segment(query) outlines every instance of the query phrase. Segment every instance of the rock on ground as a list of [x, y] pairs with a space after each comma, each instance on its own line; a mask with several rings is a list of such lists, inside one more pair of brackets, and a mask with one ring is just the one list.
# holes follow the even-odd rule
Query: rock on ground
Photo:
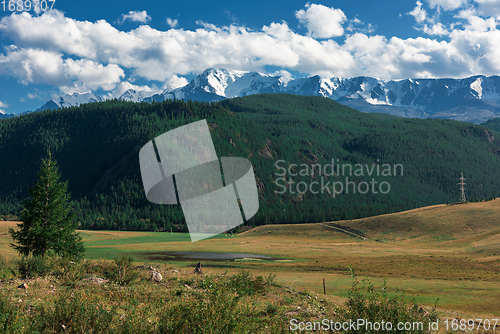
[[162, 281], [162, 275], [158, 272], [153, 272], [151, 276], [151, 280], [158, 282]]
[[91, 278], [87, 278], [87, 280], [91, 281], [96, 284], [97, 284], [101, 285], [100, 284], [106, 283], [109, 281], [106, 279], [95, 277], [89, 277]]

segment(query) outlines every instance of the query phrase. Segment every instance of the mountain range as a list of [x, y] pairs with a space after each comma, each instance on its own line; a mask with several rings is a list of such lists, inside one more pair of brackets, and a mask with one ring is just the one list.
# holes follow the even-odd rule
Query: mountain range
[[[451, 119], [479, 124], [500, 116], [500, 76], [480, 76], [458, 79], [410, 79], [386, 81], [369, 77], [341, 78], [323, 78], [316, 76], [294, 79], [287, 75], [274, 75], [251, 72], [209, 68], [196, 77], [188, 85], [174, 89], [167, 89], [159, 94], [152, 95], [145, 92], [129, 89], [122, 94], [119, 99], [136, 102], [149, 102], [176, 99], [204, 101], [217, 101], [230, 98], [266, 93], [285, 93], [309, 96], [321, 96], [332, 99], [342, 104], [364, 112], [375, 112], [410, 118], [430, 118]], [[36, 111], [54, 109], [85, 103], [105, 100], [94, 93], [81, 94], [74, 93], [49, 101]]]
[[93, 93], [89, 93], [83, 94], [74, 93], [71, 95], [67, 94], [63, 96], [61, 96], [54, 100], [54, 99], [49, 101], [35, 111], [41, 111], [45, 110], [52, 109], [52, 110], [62, 108], [74, 106], [78, 106], [81, 104], [96, 102], [101, 102], [105, 100], [103, 98]]
[[0, 110], [0, 119], [4, 118], [8, 118], [12, 116], [11, 114], [7, 114], [4, 112]]

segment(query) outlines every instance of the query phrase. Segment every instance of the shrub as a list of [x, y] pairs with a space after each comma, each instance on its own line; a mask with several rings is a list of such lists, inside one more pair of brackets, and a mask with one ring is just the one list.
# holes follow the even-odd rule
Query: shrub
[[11, 267], [9, 262], [5, 257], [1, 257], [0, 260], [0, 279], [8, 279], [16, 276], [16, 274], [12, 267]]
[[50, 274], [54, 267], [54, 263], [52, 262], [50, 258], [44, 258], [40, 256], [32, 256], [30, 257], [25, 257], [21, 258], [18, 262], [19, 274], [21, 278], [30, 278], [43, 277]]
[[134, 259], [130, 256], [126, 255], [122, 255], [118, 258], [114, 258], [115, 267], [111, 269], [111, 271], [106, 274], [107, 278], [120, 285], [127, 285], [139, 278], [139, 274], [136, 270], [131, 270], [133, 266]]
[[54, 264], [52, 270], [52, 274], [56, 277], [60, 279], [63, 285], [71, 286], [75, 286], [78, 281], [86, 277], [86, 271], [85, 260], [70, 261], [68, 258], [53, 258]]
[[262, 294], [268, 291], [270, 286], [275, 285], [275, 276], [269, 275], [269, 277], [265, 279], [261, 276], [254, 278], [250, 272], [242, 270], [239, 273], [228, 278], [227, 284], [229, 289], [237, 293], [241, 296], [251, 296], [257, 294]]
[[[364, 279], [362, 287], [358, 286], [360, 285], [351, 269], [352, 279], [352, 287], [349, 293], [349, 298], [345, 308], [339, 309], [339, 314], [342, 322], [351, 320], [355, 322], [359, 319], [363, 319], [368, 323], [392, 323], [392, 328], [391, 333], [429, 333], [429, 322], [437, 320], [437, 316], [434, 308], [430, 314], [423, 312], [419, 312], [418, 304], [414, 300], [409, 304], [405, 302], [405, 294], [397, 292], [393, 297], [388, 297], [385, 278], [380, 294], [374, 291], [374, 287], [368, 279]], [[398, 330], [397, 324], [400, 323], [422, 323], [422, 327], [409, 330]], [[348, 330], [344, 333], [373, 333], [381, 331], [373, 329], [369, 326], [362, 326], [356, 330]]]
[[192, 333], [190, 334], [205, 333], [259, 333], [262, 326], [249, 318], [254, 311], [246, 305], [238, 304], [238, 298], [234, 295], [228, 294], [223, 291], [212, 291], [207, 294], [199, 295], [193, 300], [189, 302], [176, 305], [167, 310], [166, 314], [161, 318], [159, 332], [162, 333]]
[[128, 255], [122, 255], [118, 258], [115, 258], [114, 261], [117, 267], [124, 268], [126, 267], [127, 268], [132, 266], [134, 259], [132, 256]]
[[16, 333], [21, 332], [24, 326], [25, 320], [24, 314], [18, 307], [11, 304], [6, 296], [0, 294], [0, 333]]
[[54, 306], [47, 306], [41, 309], [31, 320], [31, 327], [28, 332], [45, 333], [49, 332], [82, 333], [108, 333], [112, 323], [113, 317], [116, 313], [113, 307], [109, 310], [99, 302], [98, 297], [85, 293], [75, 292], [73, 293], [64, 293], [57, 299]]
[[151, 316], [152, 310], [145, 308], [140, 309], [138, 308], [133, 308], [127, 312], [120, 315], [119, 322], [117, 325], [116, 333], [127, 334], [151, 334], [158, 333], [157, 328], [157, 321], [151, 321]]

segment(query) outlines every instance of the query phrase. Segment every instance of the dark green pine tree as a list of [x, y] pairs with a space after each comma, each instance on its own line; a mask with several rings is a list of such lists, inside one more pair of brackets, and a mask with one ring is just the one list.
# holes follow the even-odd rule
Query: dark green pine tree
[[48, 158], [42, 160], [41, 166], [38, 175], [38, 180], [35, 186], [29, 189], [30, 198], [23, 200], [24, 206], [21, 213], [22, 223], [18, 224], [20, 229], [16, 231], [9, 229], [9, 233], [17, 244], [10, 245], [22, 255], [27, 256], [31, 255], [44, 257], [50, 249], [60, 256], [74, 258], [81, 258], [85, 250], [81, 237], [76, 231], [75, 220], [75, 213], [70, 203], [70, 196], [67, 192], [67, 182], [61, 182], [59, 169], [49, 150]]

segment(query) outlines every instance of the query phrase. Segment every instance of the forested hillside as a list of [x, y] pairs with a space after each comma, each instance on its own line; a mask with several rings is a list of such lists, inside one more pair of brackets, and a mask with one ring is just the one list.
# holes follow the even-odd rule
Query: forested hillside
[[[185, 230], [184, 219], [180, 206], [156, 205], [148, 203], [145, 197], [140, 176], [138, 152], [145, 143], [164, 132], [201, 119], [207, 119], [218, 156], [238, 156], [248, 158], [253, 164], [259, 190], [260, 210], [247, 224], [292, 223], [357, 218], [404, 210], [433, 204], [455, 202], [458, 198], [458, 178], [462, 170], [468, 182], [467, 197], [473, 200], [500, 195], [500, 134], [480, 126], [455, 121], [403, 119], [379, 114], [365, 114], [325, 98], [275, 94], [263, 94], [211, 103], [172, 101], [151, 104], [126, 102], [115, 100], [90, 104], [54, 111], [43, 111], [0, 121], [0, 217], [17, 214], [28, 187], [34, 184], [41, 159], [50, 148], [59, 164], [63, 180], [68, 180], [79, 222], [83, 228], [96, 229], [165, 230]], [[356, 182], [385, 181], [391, 185], [388, 193], [346, 194], [332, 195], [328, 193], [291, 193], [288, 187], [292, 181], [309, 183], [322, 180], [334, 182], [345, 179], [345, 175], [308, 174], [303, 176], [279, 175], [283, 169], [295, 163], [292, 173], [301, 173], [300, 164], [325, 166], [331, 162], [366, 166], [403, 165], [404, 173], [388, 176], [377, 175], [351, 176]]]
[[484, 126], [491, 130], [498, 131], [500, 131], [500, 118], [493, 118], [482, 124]]

